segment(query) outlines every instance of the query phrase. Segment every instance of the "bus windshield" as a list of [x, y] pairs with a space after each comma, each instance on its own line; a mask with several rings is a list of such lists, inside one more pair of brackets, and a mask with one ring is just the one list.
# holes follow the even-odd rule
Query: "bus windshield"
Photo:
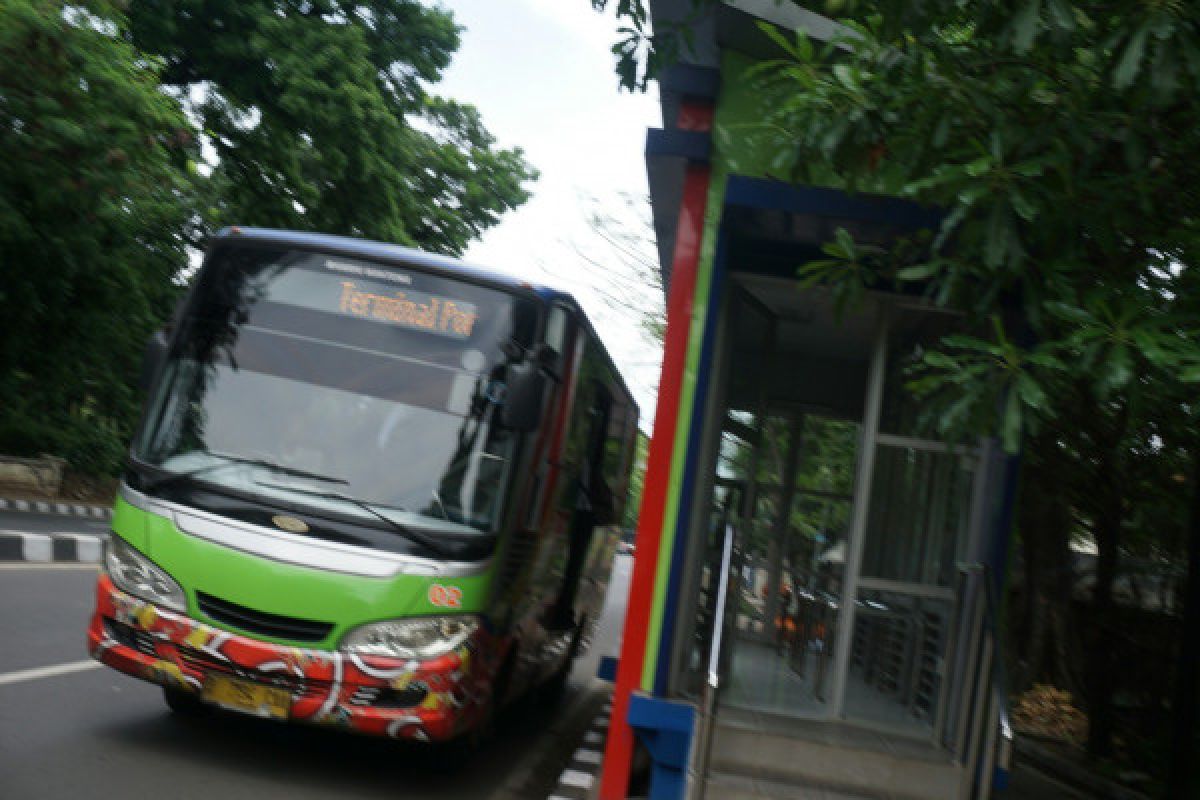
[[421, 528], [425, 532], [496, 531], [518, 435], [499, 424], [508, 368], [532, 346], [538, 323], [538, 306], [532, 299], [412, 269], [311, 252], [247, 246], [223, 246], [210, 255], [196, 285], [133, 453], [135, 462], [157, 468], [160, 480], [191, 480], [308, 509]]

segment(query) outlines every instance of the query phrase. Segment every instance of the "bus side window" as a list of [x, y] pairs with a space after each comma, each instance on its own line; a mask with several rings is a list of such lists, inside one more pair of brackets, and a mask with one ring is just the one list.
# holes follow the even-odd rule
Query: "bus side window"
[[551, 309], [547, 319], [546, 332], [544, 342], [561, 355], [566, 356], [566, 338], [568, 327], [568, 319], [567, 312], [562, 306], [556, 305]]

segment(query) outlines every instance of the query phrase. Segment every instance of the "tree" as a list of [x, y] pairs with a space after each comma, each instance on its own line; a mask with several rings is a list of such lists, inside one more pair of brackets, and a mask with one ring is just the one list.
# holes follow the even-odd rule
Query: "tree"
[[[1113, 574], [1131, 523], [1131, 457], [1139, 446], [1152, 457], [1156, 439], [1144, 436], [1154, 398], [1187, 398], [1190, 382], [1200, 379], [1196, 266], [1200, 206], [1196, 154], [1200, 140], [1200, 9], [1194, 3], [1038, 0], [966, 4], [953, 0], [841, 0], [825, 4], [844, 26], [845, 36], [828, 47], [768, 27], [782, 57], [757, 72], [765, 90], [777, 93], [763, 133], [776, 136], [779, 174], [793, 180], [905, 196], [944, 211], [937, 235], [884, 250], [857, 245], [843, 232], [826, 247], [830, 259], [803, 268], [802, 278], [851, 298], [870, 288], [906, 287], [977, 323], [926, 355], [911, 388], [923, 396], [931, 424], [944, 434], [999, 431], [1014, 452], [1028, 435], [1050, 430], [1043, 442], [1059, 451], [1067, 470], [1094, 477], [1089, 505], [1071, 510], [1094, 533], [1100, 552], [1090, 625], [1094, 633], [1111, 617]], [[1111, 753], [1113, 663], [1102, 637], [1092, 634], [1085, 663], [1092, 753]], [[642, 2], [623, 0], [618, 9], [631, 24], [617, 48], [622, 79], [630, 87], [645, 81], [645, 67], [680, 47], [667, 30], [647, 39]], [[1186, 399], [1173, 407], [1180, 415], [1195, 413]], [[1200, 454], [1194, 435], [1183, 447]]]
[[410, 0], [282, 2], [115, 2], [111, 0], [0, 0], [0, 138], [6, 157], [0, 168], [0, 307], [6, 334], [0, 344], [0, 450], [18, 455], [52, 451], [86, 474], [111, 476], [119, 469], [138, 409], [135, 384], [143, 342], [173, 309], [188, 263], [189, 250], [214, 226], [239, 222], [369, 236], [453, 254], [528, 195], [523, 184], [535, 176], [518, 149], [498, 149], [475, 109], [428, 93], [459, 42], [451, 15]]
[[164, 60], [163, 82], [185, 99], [217, 160], [212, 179], [217, 200], [206, 216], [212, 222], [249, 224], [359, 235], [459, 256], [470, 241], [529, 196], [524, 184], [536, 176], [519, 149], [499, 149], [475, 108], [430, 94], [428, 87], [440, 78], [460, 40], [450, 12], [411, 0], [148, 0], [131, 5], [133, 43]]
[[595, 240], [584, 243], [570, 242], [575, 254], [592, 268], [586, 278], [586, 288], [600, 297], [609, 308], [636, 326], [643, 339], [649, 343], [661, 348], [665, 332], [665, 290], [657, 257], [648, 198], [623, 193], [608, 203], [596, 197], [587, 198], [587, 221]]
[[137, 53], [126, 40], [126, 20], [113, 4], [99, 0], [68, 5], [48, 0], [0, 0], [0, 133], [0, 312], [5, 333], [0, 339], [0, 450], [21, 453], [54, 452], [86, 472], [110, 473], [116, 469], [138, 408], [134, 387], [144, 339], [172, 305], [174, 277], [186, 263], [184, 235], [191, 212], [188, 158], [192, 149], [190, 127], [175, 102], [158, 91], [158, 65]]
[[[661, 350], [665, 328], [665, 293], [656, 255], [648, 198], [623, 193], [607, 202], [593, 195], [585, 198], [587, 205], [586, 215], [591, 235], [586, 241], [566, 241], [577, 256], [593, 269], [579, 277], [582, 289], [600, 298], [619, 324], [636, 328], [645, 351]], [[643, 492], [649, 438], [639, 430], [623, 527], [636, 528]], [[643, 374], [657, 381], [661, 358], [625, 360], [625, 376], [636, 394], [647, 386], [639, 377]], [[646, 411], [643, 407], [640, 422], [644, 424]], [[597, 317], [597, 324], [605, 325], [604, 317]]]

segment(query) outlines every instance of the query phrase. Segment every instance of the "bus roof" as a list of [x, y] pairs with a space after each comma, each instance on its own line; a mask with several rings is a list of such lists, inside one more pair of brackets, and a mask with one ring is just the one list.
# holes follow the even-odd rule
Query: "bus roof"
[[222, 242], [250, 242], [287, 246], [414, 267], [454, 277], [458, 277], [511, 292], [532, 294], [546, 302], [562, 302], [579, 311], [581, 319], [615, 373], [628, 401], [638, 408], [623, 378], [587, 315], [571, 293], [470, 264], [453, 257], [430, 253], [409, 247], [340, 235], [238, 226], [227, 226], [217, 231], [210, 241], [210, 246]]
[[244, 241], [289, 246], [406, 265], [468, 278], [473, 281], [516, 292], [531, 293], [548, 300], [561, 299], [571, 301], [575, 300], [569, 293], [517, 278], [511, 275], [473, 265], [453, 257], [431, 253], [408, 247], [341, 235], [236, 226], [222, 228], [214, 234], [213, 241]]

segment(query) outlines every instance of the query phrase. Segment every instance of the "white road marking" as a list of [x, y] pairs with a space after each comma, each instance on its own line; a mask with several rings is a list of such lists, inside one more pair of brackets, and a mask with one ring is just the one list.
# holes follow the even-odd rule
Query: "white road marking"
[[578, 763], [597, 765], [601, 763], [603, 754], [597, 750], [582, 748], [576, 750], [573, 756], [573, 760]]
[[509, 771], [507, 781], [489, 796], [489, 800], [509, 800], [514, 797], [522, 797], [517, 787], [523, 787], [536, 767], [546, 756], [547, 751], [556, 746], [557, 740], [565, 733], [564, 728], [570, 729], [580, 722], [581, 713], [594, 698], [592, 686], [600, 685], [599, 681], [593, 680], [590, 685], [586, 684], [577, 691], [567, 707], [559, 714], [551, 724], [550, 735], [544, 736], [540, 742], [528, 750], [516, 767]]
[[89, 660], [73, 662], [0, 674], [0, 686], [24, 682], [78, 672], [98, 668], [103, 666], [99, 661]]
[[95, 571], [99, 570], [99, 565], [95, 563], [67, 562], [0, 562], [0, 571], [15, 570], [82, 570]]
[[585, 789], [590, 789], [594, 782], [595, 777], [585, 772], [569, 769], [563, 772], [559, 779], [559, 783], [569, 786]]

